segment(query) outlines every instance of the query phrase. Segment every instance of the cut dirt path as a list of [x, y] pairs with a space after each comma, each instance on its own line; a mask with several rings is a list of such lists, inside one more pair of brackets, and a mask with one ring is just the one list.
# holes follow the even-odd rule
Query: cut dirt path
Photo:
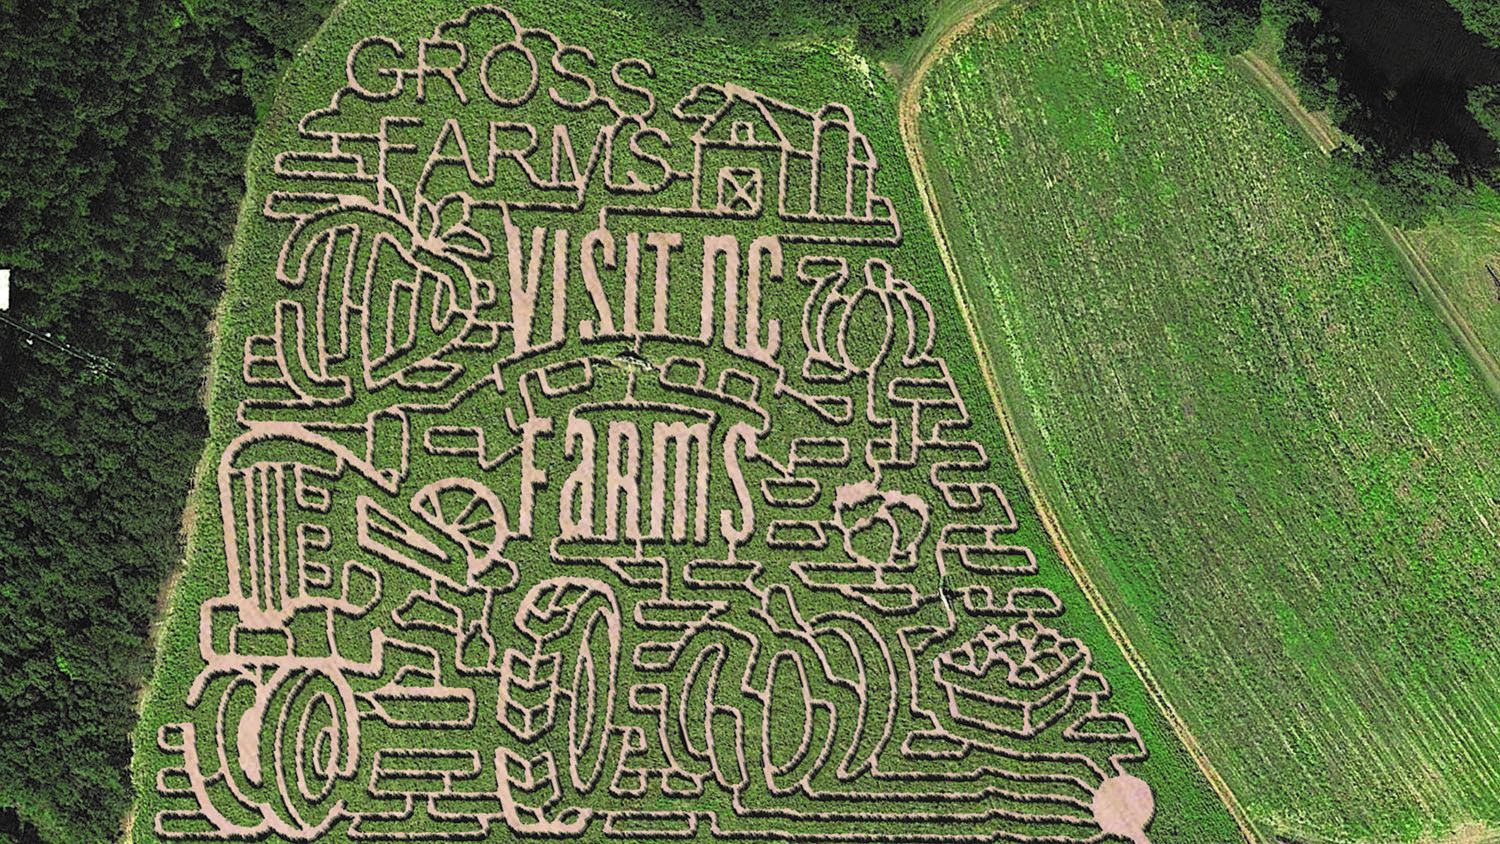
[[1374, 219], [1386, 240], [1397, 254], [1409, 277], [1431, 307], [1445, 322], [1458, 343], [1475, 365], [1487, 390], [1496, 402], [1500, 404], [1500, 365], [1490, 353], [1462, 311], [1452, 300], [1434, 274], [1426, 258], [1404, 231], [1388, 224], [1367, 201], [1368, 214]]
[[1251, 50], [1234, 57], [1230, 63], [1242, 71], [1246, 77], [1272, 95], [1279, 108], [1300, 128], [1306, 133], [1324, 155], [1330, 155], [1343, 143], [1336, 129], [1305, 108], [1296, 93], [1275, 68], [1263, 56]]
[[948, 28], [921, 52], [912, 66], [894, 69], [900, 82], [898, 117], [903, 143], [942, 259], [995, 410], [1021, 477], [1056, 551], [1151, 698], [1250, 844], [1268, 844], [1198, 742], [1129, 638], [1087, 570], [1081, 564], [1055, 514], [1044, 497], [1007, 409], [990, 361], [990, 351], [978, 329], [938, 208], [919, 134], [921, 87], [927, 72], [983, 15], [1011, 0], [970, 0], [970, 8], [949, 22]]

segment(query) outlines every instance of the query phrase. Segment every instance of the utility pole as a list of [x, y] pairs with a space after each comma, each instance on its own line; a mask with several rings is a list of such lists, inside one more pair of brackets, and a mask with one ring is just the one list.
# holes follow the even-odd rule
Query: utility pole
[[1500, 299], [1500, 272], [1498, 272], [1493, 265], [1487, 263], [1486, 268], [1493, 282], [1496, 289], [1497, 299]]

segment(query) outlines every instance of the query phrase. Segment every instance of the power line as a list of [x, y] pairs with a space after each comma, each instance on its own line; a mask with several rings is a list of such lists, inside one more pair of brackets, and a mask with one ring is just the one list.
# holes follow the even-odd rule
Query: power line
[[39, 341], [83, 363], [93, 372], [110, 372], [119, 369], [114, 362], [101, 356], [75, 348], [53, 337], [51, 332], [39, 332], [5, 315], [0, 312], [0, 323], [4, 323], [26, 336], [28, 345]]
[[11, 270], [7, 268], [0, 268], [0, 322], [10, 326], [24, 335], [28, 346], [39, 341], [85, 364], [91, 374], [99, 375], [119, 370], [113, 361], [98, 355], [73, 347], [59, 339], [54, 338], [50, 331], [38, 331], [5, 315], [10, 305], [10, 292]]

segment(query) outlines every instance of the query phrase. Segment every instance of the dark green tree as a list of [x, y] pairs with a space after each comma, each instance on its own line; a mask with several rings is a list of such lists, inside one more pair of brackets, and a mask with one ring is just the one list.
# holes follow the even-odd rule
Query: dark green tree
[[1500, 5], [1492, 0], [1447, 0], [1451, 5], [1460, 12], [1467, 28], [1484, 38], [1487, 44], [1494, 49], [1500, 49]]
[[1261, 0], [1162, 0], [1172, 17], [1187, 19], [1195, 23], [1208, 48], [1225, 55], [1235, 54], [1251, 47], [1261, 19]]

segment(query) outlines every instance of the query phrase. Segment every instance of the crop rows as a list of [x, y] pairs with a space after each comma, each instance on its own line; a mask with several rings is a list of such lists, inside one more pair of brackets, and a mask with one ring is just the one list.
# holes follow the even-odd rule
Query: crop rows
[[1337, 191], [1317, 160], [1246, 83], [1169, 23], [1156, 2], [1004, 5], [985, 18], [928, 77], [921, 103], [921, 138], [936, 173], [944, 221], [1041, 487], [1166, 691], [1252, 815], [1273, 830], [1376, 841], [1404, 839], [1469, 821], [1500, 820], [1500, 631], [1496, 627], [1498, 416], [1469, 362], [1415, 292], [1362, 207]]

